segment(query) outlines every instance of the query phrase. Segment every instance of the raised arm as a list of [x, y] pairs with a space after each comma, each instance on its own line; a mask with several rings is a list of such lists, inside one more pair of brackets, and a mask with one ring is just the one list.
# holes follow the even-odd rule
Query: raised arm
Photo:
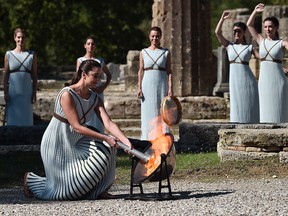
[[254, 40], [256, 40], [259, 45], [262, 40], [263, 40], [263, 36], [257, 32], [254, 26], [256, 14], [259, 13], [263, 12], [265, 5], [263, 3], [259, 3], [259, 4], [255, 6], [255, 8], [249, 18], [247, 22], [247, 24], [249, 31], [251, 34]]
[[227, 11], [225, 10], [222, 15], [216, 27], [215, 32], [217, 38], [219, 42], [220, 43], [225, 47], [227, 47], [228, 46], [230, 42], [223, 36], [222, 31], [222, 27], [224, 20], [228, 18], [230, 15], [230, 11]]

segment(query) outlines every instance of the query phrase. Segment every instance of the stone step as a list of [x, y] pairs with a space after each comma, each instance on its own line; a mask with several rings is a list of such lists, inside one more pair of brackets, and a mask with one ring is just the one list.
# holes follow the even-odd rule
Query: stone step
[[136, 127], [140, 128], [141, 126], [141, 119], [112, 119], [114, 123], [115, 122], [120, 128], [125, 127]]

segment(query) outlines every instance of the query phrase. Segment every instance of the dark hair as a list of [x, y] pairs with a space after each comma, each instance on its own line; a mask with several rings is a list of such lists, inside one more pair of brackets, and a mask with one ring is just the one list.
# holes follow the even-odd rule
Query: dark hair
[[[266, 17], [263, 21], [263, 23], [266, 21], [271, 21], [273, 23], [275, 27], [279, 28], [279, 20], [274, 16], [268, 16], [270, 17]], [[275, 33], [278, 38], [279, 36], [279, 34], [277, 30], [276, 33]]]
[[85, 39], [84, 44], [90, 39], [92, 39], [95, 43], [96, 40], [94, 36], [92, 35], [89, 36]]
[[[242, 29], [244, 33], [246, 30], [247, 28], [247, 25], [245, 23], [241, 22], [237, 22], [233, 24], [233, 28], [236, 27], [238, 27]], [[245, 33], [243, 36], [244, 43], [245, 42], [246, 43]]]
[[160, 27], [156, 26], [155, 26], [151, 27], [151, 28], [149, 32], [150, 33], [152, 31], [156, 31], [160, 33], [160, 36], [162, 36], [162, 32]]
[[235, 27], [239, 27], [244, 31], [246, 31], [247, 27], [247, 25], [245, 23], [241, 22], [237, 22], [233, 24], [233, 29]]
[[78, 70], [74, 75], [71, 80], [70, 85], [77, 83], [81, 78], [82, 74], [83, 73], [88, 74], [88, 72], [92, 70], [95, 67], [101, 68], [101, 67], [100, 63], [94, 60], [86, 60], [82, 62], [81, 63]]

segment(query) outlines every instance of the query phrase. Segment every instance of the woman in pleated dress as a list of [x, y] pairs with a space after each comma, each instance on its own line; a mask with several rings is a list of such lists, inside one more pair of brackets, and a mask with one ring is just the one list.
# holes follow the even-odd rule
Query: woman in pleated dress
[[[105, 83], [102, 83], [100, 79], [99, 81], [95, 87], [93, 87], [93, 91], [95, 91], [99, 96], [104, 103], [104, 91], [108, 86], [110, 83], [112, 77], [110, 72], [103, 58], [99, 58], [99, 57], [96, 58], [94, 53], [96, 48], [95, 39], [93, 36], [88, 36], [85, 41], [84, 46], [86, 52], [84, 56], [78, 58], [76, 62], [76, 72], [83, 61], [91, 59], [99, 62], [101, 65], [102, 72], [106, 75], [106, 79]], [[93, 115], [92, 118], [87, 124], [93, 127], [97, 126], [97, 130], [101, 133], [104, 133], [104, 126], [100, 119], [96, 116], [98, 115]]]
[[37, 57], [35, 52], [30, 50], [26, 50], [26, 34], [24, 29], [18, 28], [14, 32], [14, 38], [16, 46], [14, 50], [8, 51], [6, 52], [4, 60], [4, 80], [3, 84], [4, 88], [4, 98], [6, 102], [6, 117], [7, 125], [22, 126], [33, 126], [33, 105], [36, 101], [37, 83]]
[[245, 36], [245, 32], [247, 27], [245, 23], [239, 22], [234, 23], [233, 25], [234, 41], [232, 42], [227, 40], [222, 34], [222, 25], [225, 20], [230, 17], [230, 11], [224, 11], [221, 17], [215, 30], [215, 33], [219, 41], [226, 49], [228, 54], [228, 58], [230, 63], [229, 76], [230, 107], [230, 122], [241, 123], [259, 123], [259, 102], [258, 87], [256, 79], [249, 66], [249, 61], [252, 54], [258, 57], [258, 52], [250, 45], [246, 43]]
[[[63, 88], [58, 95], [55, 102], [54, 114], [43, 136], [41, 144], [41, 156], [43, 161], [46, 177], [41, 177], [32, 172], [26, 173], [24, 177], [24, 194], [29, 197], [34, 196], [37, 198], [47, 200], [68, 200], [108, 198], [114, 198], [108, 191], [114, 180], [115, 176], [116, 144], [116, 138], [127, 145], [132, 148], [131, 143], [115, 123], [109, 117], [99, 96], [89, 88], [96, 85], [100, 78], [101, 74], [101, 67], [99, 63], [93, 60], [82, 61], [76, 75], [72, 80], [71, 85]], [[90, 120], [95, 111], [103, 121], [105, 127], [113, 136], [109, 136], [95, 131], [89, 128], [85, 123]]]
[[169, 128], [165, 123], [160, 115], [160, 108], [162, 99], [166, 96], [173, 96], [172, 83], [171, 58], [169, 50], [160, 46], [160, 41], [162, 34], [161, 29], [155, 26], [151, 28], [149, 35], [150, 43], [150, 47], [143, 49], [140, 53], [139, 61], [138, 82], [138, 96], [141, 100], [141, 140], [153, 140], [157, 138], [159, 134], [169, 133]]
[[260, 63], [259, 88], [260, 110], [260, 123], [281, 123], [288, 122], [288, 86], [286, 78], [285, 73], [287, 73], [287, 69], [283, 69], [282, 63], [283, 57], [283, 48], [288, 49], [288, 41], [284, 39], [279, 38], [278, 32], [279, 24], [279, 20], [275, 17], [268, 17], [264, 19], [263, 23], [264, 31], [266, 35], [266, 39], [254, 29], [254, 24], [255, 18], [257, 13], [260, 13], [264, 10], [265, 6], [262, 2], [261, 4], [256, 5], [254, 10], [248, 20], [247, 25], [251, 34], [256, 41], [259, 45], [259, 52], [261, 63]]

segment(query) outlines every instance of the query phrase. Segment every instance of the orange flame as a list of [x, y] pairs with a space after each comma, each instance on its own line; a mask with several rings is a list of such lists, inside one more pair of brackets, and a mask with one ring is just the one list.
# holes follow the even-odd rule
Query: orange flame
[[167, 155], [171, 146], [173, 143], [173, 138], [164, 133], [166, 133], [166, 128], [168, 127], [163, 120], [162, 116], [157, 116], [157, 117], [151, 120], [149, 125], [150, 125], [149, 141], [152, 143], [150, 149], [152, 153], [150, 158], [148, 162], [144, 166], [146, 169], [146, 174], [144, 175], [148, 176], [155, 171], [156, 168], [160, 165], [161, 161], [161, 154], [164, 154], [163, 153]]
[[144, 166], [146, 169], [146, 176], [148, 176], [155, 171], [156, 167], [157, 169], [161, 162], [161, 154], [163, 154], [163, 153], [167, 155], [173, 143], [173, 137], [169, 135], [161, 134], [160, 134], [157, 139], [151, 141], [152, 144], [151, 149], [153, 153], [148, 162]]

